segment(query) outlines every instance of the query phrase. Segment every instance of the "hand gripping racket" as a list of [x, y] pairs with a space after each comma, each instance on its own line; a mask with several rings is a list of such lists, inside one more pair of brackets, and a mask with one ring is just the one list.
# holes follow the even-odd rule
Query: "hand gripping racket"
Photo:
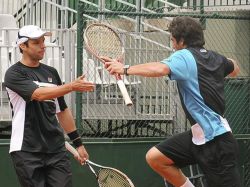
[[[90, 161], [91, 160], [86, 160], [86, 164], [92, 173], [93, 173], [96, 178], [99, 185], [99, 187], [134, 187], [133, 183], [132, 182], [125, 174], [118, 170], [114, 168], [102, 166]], [[68, 151], [70, 151], [74, 156], [78, 157], [79, 155], [76, 149], [73, 147], [67, 142], [65, 142], [65, 145]], [[95, 171], [93, 167], [97, 168], [98, 170], [99, 171]]]
[[[86, 47], [87, 50], [103, 63], [105, 64], [105, 62], [99, 57], [104, 56], [106, 56], [116, 60], [120, 63], [124, 62], [123, 61], [124, 55], [124, 51], [125, 51], [121, 40], [118, 34], [110, 27], [104, 24], [100, 23], [95, 23], [90, 25], [85, 29], [84, 34], [84, 40]], [[133, 104], [123, 81], [120, 75], [116, 74], [115, 76], [117, 81], [118, 86], [121, 92], [126, 105], [130, 106]]]

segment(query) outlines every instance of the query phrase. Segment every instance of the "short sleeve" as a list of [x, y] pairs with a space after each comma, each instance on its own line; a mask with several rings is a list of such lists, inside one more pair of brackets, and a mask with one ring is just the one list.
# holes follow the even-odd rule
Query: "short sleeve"
[[170, 69], [170, 79], [175, 80], [187, 80], [190, 76], [190, 74], [196, 73], [196, 65], [195, 60], [192, 54], [188, 50], [184, 49], [182, 50], [176, 51], [176, 52], [172, 54], [169, 58], [163, 60], [162, 63], [166, 64]]
[[28, 78], [25, 74], [25, 73], [20, 70], [11, 68], [9, 68], [6, 73], [5, 75], [4, 84], [5, 86], [15, 92], [23, 98], [27, 102], [31, 100], [31, 97], [33, 93], [38, 87], [38, 85]]

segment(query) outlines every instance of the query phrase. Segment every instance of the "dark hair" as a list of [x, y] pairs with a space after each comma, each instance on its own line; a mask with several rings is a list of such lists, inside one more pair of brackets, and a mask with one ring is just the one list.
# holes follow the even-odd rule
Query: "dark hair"
[[200, 23], [194, 19], [190, 17], [186, 16], [182, 17], [175, 17], [172, 21], [169, 26], [169, 30], [172, 35], [176, 40], [178, 42], [182, 39], [184, 40], [184, 44], [188, 46], [186, 47], [203, 47], [205, 44], [204, 35], [202, 27]]
[[[25, 42], [24, 43], [28, 48], [28, 41], [27, 41]], [[19, 46], [20, 53], [23, 53], [23, 51]]]

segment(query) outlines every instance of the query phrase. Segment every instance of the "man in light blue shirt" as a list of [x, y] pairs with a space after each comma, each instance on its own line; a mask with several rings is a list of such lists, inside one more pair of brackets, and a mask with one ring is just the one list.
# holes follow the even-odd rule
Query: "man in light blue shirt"
[[237, 165], [238, 159], [238, 146], [236, 141], [231, 132], [230, 126], [224, 116], [225, 107], [224, 90], [224, 78], [227, 76], [236, 76], [239, 71], [236, 61], [225, 57], [213, 51], [207, 50], [203, 47], [205, 43], [203, 31], [201, 25], [195, 20], [189, 17], [175, 17], [169, 27], [173, 47], [176, 51], [169, 57], [161, 61], [135, 65], [124, 69], [124, 66], [107, 57], [102, 57], [106, 63], [106, 67], [110, 74], [116, 74], [137, 75], [147, 77], [157, 77], [168, 76], [172, 80], [176, 80], [179, 93], [183, 108], [192, 127], [188, 132], [181, 133], [169, 138], [150, 149], [146, 155], [146, 159], [149, 165], [159, 174], [175, 187], [193, 187], [193, 185], [185, 175], [181, 172], [180, 168], [193, 164], [198, 164], [204, 173], [208, 187], [240, 187], [240, 177]]

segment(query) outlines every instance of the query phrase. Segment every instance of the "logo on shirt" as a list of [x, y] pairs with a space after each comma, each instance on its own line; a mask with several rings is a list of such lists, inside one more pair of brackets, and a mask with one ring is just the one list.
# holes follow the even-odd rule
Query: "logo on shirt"
[[200, 52], [205, 53], [208, 51], [205, 49], [200, 49]]
[[52, 83], [52, 77], [48, 77], [48, 82]]

